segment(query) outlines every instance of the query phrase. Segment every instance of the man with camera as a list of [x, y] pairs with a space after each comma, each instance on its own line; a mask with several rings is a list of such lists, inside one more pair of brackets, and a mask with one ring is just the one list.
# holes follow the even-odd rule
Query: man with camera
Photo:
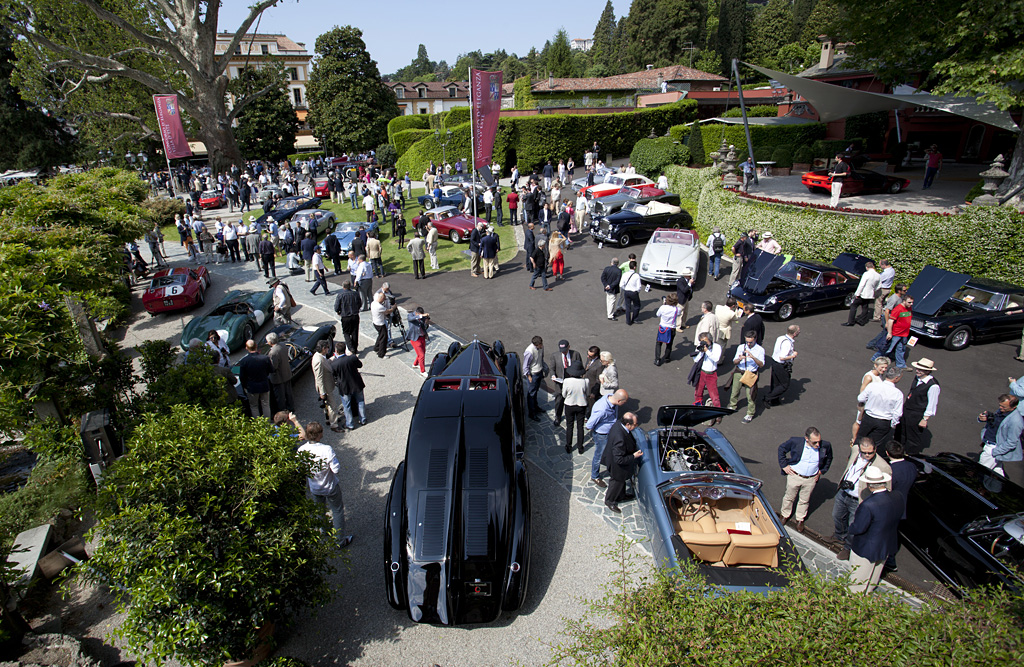
[[720, 407], [720, 400], [717, 382], [717, 369], [722, 353], [721, 345], [715, 343], [709, 333], [705, 332], [699, 335], [697, 349], [689, 355], [694, 358], [694, 368], [691, 372], [691, 378], [696, 375], [694, 399], [694, 405], [702, 405], [704, 401], [703, 395], [706, 388], [714, 407]]
[[985, 412], [980, 415], [978, 420], [986, 425], [982, 435], [982, 451], [979, 459], [980, 463], [1018, 484], [1024, 483], [1024, 479], [1019, 473], [1024, 470], [1021, 442], [1021, 434], [1024, 429], [1024, 419], [1018, 409], [1019, 399], [1011, 394], [1004, 394], [998, 397], [999, 413]]
[[729, 408], [733, 410], [737, 408], [741, 390], [745, 390], [747, 401], [747, 407], [746, 416], [742, 419], [743, 423], [748, 423], [752, 421], [756, 412], [756, 396], [758, 375], [765, 362], [765, 351], [756, 341], [756, 332], [747, 330], [744, 334], [744, 343], [739, 346], [734, 357], [734, 367]]
[[[862, 479], [869, 468], [886, 475], [890, 481], [892, 472], [890, 465], [878, 453], [875, 445], [870, 438], [860, 438], [858, 442], [852, 446], [850, 456], [835, 496], [832, 514], [834, 525], [834, 533], [827, 541], [842, 547], [837, 557], [840, 560], [848, 560], [850, 555], [849, 528], [855, 519], [858, 506], [869, 494]], [[887, 481], [886, 486], [891, 489], [891, 483]]]

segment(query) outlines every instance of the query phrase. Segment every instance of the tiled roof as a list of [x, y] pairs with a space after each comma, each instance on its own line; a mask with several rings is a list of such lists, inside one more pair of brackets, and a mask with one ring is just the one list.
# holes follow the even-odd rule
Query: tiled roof
[[566, 78], [542, 79], [532, 84], [531, 88], [533, 92], [603, 91], [614, 90], [632, 91], [648, 89], [652, 90], [659, 88], [659, 74], [665, 83], [692, 81], [703, 81], [724, 82], [728, 80], [723, 77], [684, 66], [669, 66], [602, 78]]
[[[447, 99], [465, 98], [469, 93], [469, 82], [461, 81], [463, 82], [390, 82], [386, 84], [393, 90], [400, 88], [405, 88], [405, 98], [414, 98], [418, 97], [418, 90], [425, 87], [425, 97], [419, 99]], [[452, 85], [456, 87], [456, 94], [455, 98], [450, 97], [449, 89]]]
[[[262, 42], [274, 41], [280, 50], [285, 51], [306, 51], [305, 47], [295, 42], [285, 35], [281, 34], [267, 33], [247, 33], [244, 37], [241, 43], [246, 44], [251, 40], [254, 44]], [[222, 32], [217, 35], [217, 41], [225, 44], [231, 41], [233, 37], [233, 33]]]

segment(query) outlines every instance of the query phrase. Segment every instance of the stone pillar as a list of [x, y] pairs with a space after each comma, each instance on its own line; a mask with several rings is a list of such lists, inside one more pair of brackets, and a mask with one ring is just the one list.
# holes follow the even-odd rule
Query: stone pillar
[[982, 206], [998, 206], [1000, 202], [994, 195], [1001, 184], [1010, 174], [1003, 169], [1004, 163], [1004, 159], [1003, 155], [998, 155], [989, 168], [979, 174], [984, 179], [984, 183], [982, 187], [984, 194], [975, 198], [972, 204]]
[[740, 187], [741, 181], [737, 175], [736, 171], [736, 167], [738, 163], [738, 157], [734, 145], [729, 145], [727, 153], [724, 158], [723, 167], [724, 175], [722, 181], [723, 187], [728, 189]]

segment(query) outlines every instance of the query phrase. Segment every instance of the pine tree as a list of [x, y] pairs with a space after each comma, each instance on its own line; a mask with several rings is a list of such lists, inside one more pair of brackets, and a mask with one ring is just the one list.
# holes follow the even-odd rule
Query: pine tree
[[793, 18], [790, 0], [770, 0], [757, 14], [751, 24], [748, 46], [744, 57], [758, 64], [773, 66], [781, 47], [789, 42], [793, 31]]
[[617, 44], [616, 39], [617, 25], [611, 0], [607, 1], [593, 33], [593, 43], [589, 53], [591, 57], [591, 67], [601, 67], [605, 72], [616, 73], [616, 58]]
[[548, 71], [551, 76], [560, 78], [572, 76], [574, 67], [573, 53], [570, 47], [567, 34], [564, 29], [560, 29], [556, 34], [547, 49], [546, 60], [545, 64]]
[[721, 0], [719, 15], [718, 40], [718, 51], [722, 57], [722, 72], [728, 72], [733, 58], [742, 58], [747, 26], [747, 6], [745, 0]]

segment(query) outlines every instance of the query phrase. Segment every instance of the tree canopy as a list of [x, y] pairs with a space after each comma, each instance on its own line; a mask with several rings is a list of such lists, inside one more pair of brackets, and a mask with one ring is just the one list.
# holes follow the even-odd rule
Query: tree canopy
[[246, 96], [277, 84], [277, 88], [269, 91], [251, 102], [238, 117], [238, 122], [234, 132], [243, 156], [249, 159], [281, 160], [293, 152], [298, 125], [298, 121], [285, 84], [285, 74], [279, 67], [264, 67], [259, 69], [247, 68], [229, 84], [229, 92], [239, 98]]
[[310, 110], [307, 118], [315, 136], [325, 137], [329, 145], [338, 146], [347, 151], [371, 150], [387, 140], [387, 123], [400, 113], [394, 93], [382, 82], [377, 65], [368, 53], [360, 30], [351, 26], [336, 27], [318, 36], [315, 46], [315, 56], [307, 88]]

